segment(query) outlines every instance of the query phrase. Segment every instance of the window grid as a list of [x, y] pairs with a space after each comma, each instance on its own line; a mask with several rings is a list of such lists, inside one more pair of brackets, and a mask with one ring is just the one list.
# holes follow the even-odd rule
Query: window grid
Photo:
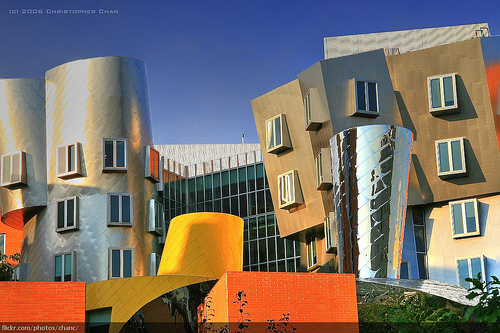
[[22, 151], [13, 153], [1, 156], [1, 185], [5, 187], [9, 187], [13, 185], [22, 184], [27, 184], [27, 179], [25, 161], [25, 153]]
[[57, 173], [57, 177], [61, 178], [65, 178], [71, 176], [81, 175], [81, 165], [80, 150], [81, 144], [77, 142], [73, 144], [67, 145], [62, 145], [57, 147], [56, 159]]
[[78, 211], [79, 201], [78, 197], [71, 197], [57, 201], [57, 226], [56, 231], [58, 232], [76, 229], [78, 229], [78, 224], [79, 220]]
[[453, 176], [457, 176], [466, 175], [466, 170], [464, 146], [464, 138], [453, 138], [455, 139], [440, 140], [435, 142], [436, 148], [436, 153], [438, 176], [442, 177]]
[[74, 262], [75, 257], [74, 253], [67, 253], [55, 256], [55, 281], [74, 281], [74, 276], [73, 272], [75, 267]]
[[133, 248], [109, 248], [109, 279], [118, 278], [122, 278], [133, 277], [134, 265], [134, 253]]
[[107, 138], [103, 140], [103, 170], [113, 171], [126, 171], [127, 167], [127, 140], [123, 138]]
[[133, 195], [129, 193], [108, 193], [108, 225], [113, 226], [131, 226], [133, 223]]
[[478, 212], [478, 203], [477, 199], [469, 199], [467, 200], [457, 201], [449, 203], [452, 235], [453, 238], [459, 238], [472, 236], [476, 236], [480, 235], [479, 221]]
[[458, 108], [457, 100], [456, 79], [456, 74], [448, 74], [430, 77], [427, 78], [428, 87], [429, 109], [431, 113], [443, 114], [447, 111], [453, 111]]
[[376, 116], [379, 114], [378, 97], [378, 87], [377, 82], [373, 81], [355, 79], [355, 87], [356, 109], [356, 114], [366, 115], [371, 116]]
[[481, 281], [485, 281], [485, 257], [482, 255], [478, 256], [459, 258], [456, 259], [456, 268], [457, 284], [462, 287], [468, 289], [473, 287], [472, 283], [465, 281], [465, 278], [476, 278], [478, 273], [481, 273]]

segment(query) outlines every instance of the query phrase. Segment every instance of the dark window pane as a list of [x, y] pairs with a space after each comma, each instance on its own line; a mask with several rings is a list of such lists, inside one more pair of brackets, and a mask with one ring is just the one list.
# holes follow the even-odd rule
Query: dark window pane
[[275, 262], [270, 262], [269, 265], [269, 271], [271, 272], [275, 272], [277, 271], [277, 267]]
[[239, 215], [238, 202], [238, 196], [232, 196], [230, 201], [231, 209], [231, 214], [238, 216], [241, 216]]
[[439, 79], [432, 79], [431, 82], [431, 102], [432, 108], [440, 108], [441, 106], [441, 95], [440, 88]]
[[278, 237], [276, 238], [277, 244], [277, 251], [278, 259], [284, 259], [285, 257], [285, 248], [284, 239], [280, 237]]
[[301, 272], [300, 258], [296, 258], [295, 261], [295, 266], [296, 272]]
[[240, 212], [240, 217], [244, 217], [248, 216], [247, 203], [247, 198], [246, 194], [244, 194], [239, 196]]
[[68, 148], [68, 157], [67, 166], [68, 172], [76, 171], [76, 151], [75, 145], [70, 145]]
[[400, 279], [409, 279], [409, 262], [405, 261], [403, 261], [401, 262], [400, 273]]
[[447, 77], [444, 77], [443, 80], [444, 100], [445, 106], [451, 106], [455, 104], [454, 102], [453, 85], [453, 81], [451, 76]]
[[109, 222], [120, 222], [119, 219], [119, 196], [117, 195], [111, 195], [110, 198], [111, 221]]
[[363, 81], [358, 81], [356, 82], [357, 88], [356, 86], [357, 98], [357, 109], [359, 110], [366, 111], [366, 106], [365, 87], [365, 82]]
[[117, 167], [125, 167], [125, 142], [123, 141], [116, 141], [116, 159]]
[[230, 202], [229, 198], [223, 198], [222, 201], [222, 212], [225, 213], [230, 214]]
[[120, 277], [120, 250], [112, 250], [112, 277]]
[[372, 82], [368, 83], [368, 93], [369, 111], [377, 112], [377, 98], [376, 87], [376, 83], [370, 83]]
[[123, 250], [123, 276], [124, 278], [133, 276], [132, 275], [132, 251], [130, 250]]
[[252, 192], [248, 194], [248, 205], [249, 215], [256, 215], [256, 209], [257, 209], [256, 205], [255, 196], [255, 192]]
[[229, 172], [227, 171], [221, 173], [222, 187], [222, 196], [225, 197], [229, 196]]
[[284, 260], [280, 260], [279, 262], [278, 260], [278, 271], [281, 272], [286, 272], [286, 264]]
[[209, 176], [205, 176], [205, 200], [212, 200], [212, 175], [207, 175]]
[[198, 212], [203, 212], [204, 210], [204, 204], [202, 203], [198, 203], [196, 206], [197, 213]]
[[74, 205], [75, 201], [74, 199], [70, 199], [68, 200], [67, 201], [67, 226], [70, 227], [74, 226], [75, 225], [74, 220], [75, 207]]
[[130, 223], [131, 221], [131, 217], [130, 213], [131, 207], [131, 197], [127, 195], [123, 195], [125, 196], [122, 196], [122, 222], [125, 223]]
[[257, 242], [255, 239], [254, 241], [250, 241], [250, 264], [257, 264], [258, 262], [258, 255]]
[[64, 281], [71, 281], [72, 279], [72, 256], [71, 254], [67, 254], [65, 255], [64, 256]]
[[218, 173], [213, 175], [213, 181], [214, 195], [214, 199], [217, 199], [221, 197], [220, 179], [220, 174]]
[[278, 146], [281, 145], [282, 141], [281, 136], [281, 119], [280, 117], [276, 117], [274, 121], [274, 127], [275, 133], [276, 145], [274, 146]]
[[269, 261], [273, 261], [276, 260], [276, 244], [275, 246], [276, 241], [275, 238], [277, 237], [270, 237], [272, 238], [268, 238], [268, 255]]
[[464, 288], [466, 288], [468, 289], [470, 285], [470, 283], [465, 281], [466, 280], [464, 279], [469, 277], [469, 274], [468, 263], [466, 259], [464, 260], [458, 260], [459, 280], [459, 285]]
[[421, 253], [417, 253], [417, 258], [419, 275], [419, 279], [427, 279], [426, 264], [426, 258], [425, 254]]
[[276, 235], [275, 228], [275, 221], [274, 216], [272, 213], [271, 215], [267, 215], [267, 233], [268, 237]]
[[236, 169], [230, 171], [230, 193], [231, 195], [235, 195], [238, 194], [238, 173]]
[[190, 204], [194, 204], [196, 203], [195, 190], [196, 185], [195, 180], [194, 178], [188, 180], [188, 203]]
[[452, 207], [452, 214], [454, 230], [454, 234], [463, 234], [464, 232], [463, 228], [462, 209], [462, 205], [460, 204], [453, 204]]
[[295, 263], [294, 259], [289, 259], [285, 262], [287, 262], [287, 272], [294, 272], [295, 270]]
[[240, 168], [239, 170], [238, 168], [239, 184], [239, 193], [245, 193], [246, 191], [246, 168]]
[[259, 242], [259, 262], [262, 263], [267, 262], [267, 250], [266, 239], [260, 239]]
[[58, 228], [64, 228], [64, 214], [65, 216], [64, 209], [64, 201], [60, 201], [62, 202], [58, 202], [58, 218], [57, 222]]
[[264, 189], [264, 168], [263, 164], [260, 164], [256, 165], [257, 176], [256, 181], [257, 186], [257, 190], [262, 189]]
[[258, 271], [258, 265], [254, 265], [250, 267], [250, 270], [253, 271]]
[[467, 232], [476, 232], [476, 222], [474, 206], [474, 202], [466, 202], [465, 205], [466, 222], [467, 228]]
[[259, 267], [259, 271], [267, 271], [267, 264], [263, 263], [265, 264], [260, 264]]
[[257, 213], [260, 214], [261, 214], [265, 213], [266, 208], [265, 206], [264, 195], [264, 191], [258, 191], [257, 194]]
[[461, 146], [460, 141], [452, 141], [451, 144], [452, 161], [453, 171], [462, 170], [462, 163]]
[[249, 233], [249, 222], [248, 220], [244, 220], [244, 233], [243, 231], [244, 237], [244, 242], [248, 241], [249, 239], [248, 235]]
[[249, 244], [248, 242], [244, 242], [243, 247], [243, 264], [244, 266], [248, 266], [249, 264]]
[[[473, 278], [477, 278], [478, 274], [481, 273], [481, 275], [482, 275], [481, 264], [481, 258], [472, 258], [471, 260], [470, 258], [471, 264], [472, 276]], [[484, 275], [480, 277], [483, 279], [484, 279]]]
[[55, 281], [62, 281], [62, 256], [56, 256], [55, 259]]
[[248, 187], [248, 191], [254, 191], [256, 187], [255, 186], [255, 167], [252, 165], [247, 168], [247, 174], [248, 182], [247, 180]]
[[249, 234], [250, 240], [258, 239], [257, 238], [257, 223], [256, 218], [250, 218], [249, 221]]
[[113, 141], [105, 141], [105, 145], [104, 149], [105, 149], [104, 156], [105, 162], [104, 160], [105, 166], [106, 167], [113, 167]]
[[446, 172], [450, 171], [449, 164], [448, 146], [448, 142], [443, 142], [438, 144], [439, 160], [440, 172]]
[[413, 224], [416, 225], [422, 225], [423, 227], [423, 208], [420, 206], [414, 206], [412, 209], [413, 220]]
[[222, 212], [221, 204], [221, 200], [216, 200], [214, 201], [213, 210], [215, 212]]
[[258, 218], [258, 238], [265, 238], [266, 236], [266, 221], [265, 216], [261, 216], [259, 217]]
[[266, 212], [273, 212], [274, 210], [273, 206], [272, 199], [269, 189], [268, 189], [264, 192], [266, 192]]
[[197, 202], [203, 202], [204, 200], [204, 191], [203, 176], [198, 176], [200, 177], [196, 177], [196, 186], [197, 198]]
[[415, 238], [416, 251], [419, 252], [425, 252], [425, 240], [424, 227], [420, 226], [414, 226]]
[[294, 257], [294, 245], [292, 240], [286, 239], [286, 256], [287, 258], [292, 257]]
[[212, 212], [213, 210], [213, 202], [211, 201], [209, 201], [205, 203], [205, 211], [208, 212]]

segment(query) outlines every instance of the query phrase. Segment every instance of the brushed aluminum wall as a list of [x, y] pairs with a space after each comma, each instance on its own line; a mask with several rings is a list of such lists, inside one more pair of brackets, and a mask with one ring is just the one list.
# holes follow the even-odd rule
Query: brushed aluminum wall
[[[46, 74], [47, 145], [46, 152], [48, 159], [48, 208], [25, 226], [24, 262], [28, 262], [30, 269], [28, 276], [29, 280], [54, 280], [54, 256], [58, 254], [76, 252], [76, 277], [78, 281], [93, 282], [108, 279], [108, 248], [113, 247], [134, 248], [134, 276], [148, 275], [148, 255], [155, 251], [155, 237], [147, 232], [148, 200], [155, 197], [154, 183], [144, 177], [145, 145], [152, 145], [152, 128], [150, 116], [145, 66], [143, 62], [136, 59], [116, 57], [104, 57], [70, 62], [49, 70]], [[76, 142], [82, 143], [82, 160], [81, 164], [83, 176], [71, 179], [61, 179], [56, 176], [56, 146], [72, 144]], [[107, 196], [109, 192], [120, 193], [133, 193], [133, 226], [107, 226]], [[127, 138], [127, 172], [103, 172], [103, 138]], [[57, 213], [57, 201], [72, 196], [79, 196], [79, 230], [56, 233]]]
[[367, 125], [346, 130], [334, 136], [331, 141], [333, 174], [335, 215], [337, 220], [337, 229], [339, 233], [339, 264], [341, 273], [353, 273], [362, 278], [399, 278], [399, 267], [403, 242], [404, 222], [406, 209], [409, 167], [411, 150], [412, 134], [410, 130], [392, 125]]
[[0, 81], [0, 155], [9, 154], [19, 151], [24, 151], [26, 155], [27, 184], [9, 188], [0, 187], [0, 205], [2, 222], [21, 231], [23, 226], [33, 215], [47, 204], [46, 162], [45, 149], [46, 138], [45, 131], [45, 85], [43, 79], [6, 79]]

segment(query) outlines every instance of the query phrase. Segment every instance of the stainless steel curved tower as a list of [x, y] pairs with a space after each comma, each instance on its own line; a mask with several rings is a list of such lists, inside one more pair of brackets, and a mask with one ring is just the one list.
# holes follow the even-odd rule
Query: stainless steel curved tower
[[348, 129], [334, 136], [331, 141], [334, 193], [334, 201], [339, 243], [339, 264], [341, 273], [353, 273], [362, 278], [398, 278], [401, 255], [406, 207], [411, 147], [413, 134], [408, 129], [391, 125], [370, 125]]

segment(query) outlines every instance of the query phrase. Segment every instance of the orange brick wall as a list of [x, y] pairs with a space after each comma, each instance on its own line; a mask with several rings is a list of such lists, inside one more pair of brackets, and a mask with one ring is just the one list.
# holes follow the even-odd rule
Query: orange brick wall
[[[217, 314], [225, 311], [224, 306], [219, 306], [219, 299], [227, 299], [227, 312], [231, 332], [235, 331], [239, 321], [249, 319], [248, 328], [253, 332], [264, 332], [271, 320], [284, 325], [285, 320], [279, 320], [288, 314], [288, 328], [296, 328], [296, 332], [358, 332], [358, 322], [355, 278], [352, 274], [330, 274], [255, 272], [228, 272], [215, 286], [207, 296], [212, 297], [212, 306], [217, 316], [213, 318], [224, 320], [223, 316]], [[246, 296], [242, 297], [242, 301], [246, 301], [245, 306], [237, 302], [237, 295], [242, 290]], [[243, 317], [239, 310], [243, 309]]]
[[[84, 332], [85, 314], [85, 282], [0, 282], [0, 293], [2, 300], [0, 303], [0, 331], [2, 331], [2, 325], [8, 325], [31, 324], [30, 326], [37, 324], [42, 324], [56, 327], [55, 331], [69, 331]], [[59, 326], [64, 323], [71, 323], [73, 328], [67, 330]]]
[[[17, 253], [21, 253], [22, 237], [22, 231], [13, 228], [4, 224], [0, 220], [0, 234], [6, 234], [6, 246], [5, 251], [8, 256]], [[12, 260], [8, 259], [11, 264], [17, 265], [17, 262], [13, 262]]]

